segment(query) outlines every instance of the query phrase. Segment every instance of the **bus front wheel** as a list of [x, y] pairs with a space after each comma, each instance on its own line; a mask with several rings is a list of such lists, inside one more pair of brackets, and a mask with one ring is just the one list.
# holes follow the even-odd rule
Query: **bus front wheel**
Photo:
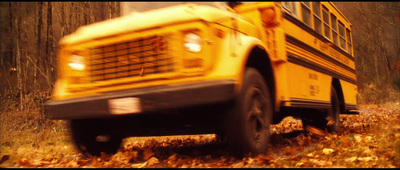
[[73, 141], [77, 149], [84, 154], [89, 154], [95, 156], [99, 156], [103, 152], [107, 154], [112, 154], [116, 153], [120, 146], [122, 142], [123, 137], [111, 131], [107, 125], [105, 121], [98, 120], [94, 119], [79, 119], [75, 120], [70, 120], [70, 128]]
[[268, 87], [264, 80], [263, 76], [254, 68], [247, 68], [244, 75], [241, 92], [236, 100], [232, 112], [226, 116], [227, 123], [227, 127], [226, 131], [227, 139], [230, 150], [234, 152], [235, 155], [241, 156], [248, 153], [258, 154], [266, 151], [269, 143], [270, 133], [270, 126], [272, 119], [272, 106]]

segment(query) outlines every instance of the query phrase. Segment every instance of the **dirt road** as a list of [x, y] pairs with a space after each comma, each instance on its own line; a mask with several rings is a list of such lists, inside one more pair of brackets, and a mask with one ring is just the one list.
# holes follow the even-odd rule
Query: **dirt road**
[[[227, 154], [224, 150], [226, 146], [223, 142], [216, 141], [215, 135], [172, 136], [154, 137], [133, 137], [124, 139], [123, 145], [118, 153], [114, 155], [103, 155], [99, 157], [85, 157], [74, 150], [66, 128], [59, 128], [64, 122], [53, 122], [51, 129], [44, 127], [38, 130], [30, 129], [30, 133], [25, 133], [28, 129], [21, 127], [11, 130], [6, 121], [13, 120], [3, 113], [2, 117], [0, 161], [0, 167], [4, 168], [25, 167], [83, 168], [89, 167], [104, 168], [110, 167], [115, 168], [200, 168], [204, 167], [211, 168], [222, 168], [231, 167], [235, 168], [254, 167], [276, 168], [297, 167], [321, 167], [368, 168], [400, 168], [400, 103], [391, 103], [383, 105], [361, 105], [360, 110], [360, 115], [341, 115], [341, 128], [338, 133], [321, 136], [304, 131], [300, 120], [289, 117], [279, 124], [273, 126], [269, 152], [264, 154], [247, 156], [242, 159], [235, 158]], [[26, 119], [24, 123], [30, 122]]]

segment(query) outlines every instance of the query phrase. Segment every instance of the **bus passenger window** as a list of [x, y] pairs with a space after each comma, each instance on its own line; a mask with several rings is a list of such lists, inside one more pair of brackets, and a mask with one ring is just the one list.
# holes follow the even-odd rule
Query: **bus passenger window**
[[321, 17], [320, 4], [320, 3], [321, 2], [312, 2], [313, 9], [314, 19], [314, 29], [320, 34], [322, 34]]
[[347, 41], [348, 51], [349, 54], [352, 55], [352, 45], [351, 41], [350, 30], [346, 28]]
[[310, 2], [303, 2], [301, 3], [302, 5], [302, 19], [305, 24], [311, 27], [311, 15]]
[[324, 30], [324, 34], [326, 38], [331, 39], [330, 32], [329, 17], [329, 11], [325, 6], [321, 6], [323, 7], [323, 14]]
[[344, 25], [340, 20], [339, 22], [339, 29], [340, 43], [340, 47], [341, 47], [346, 50], [346, 46], [345, 35]]
[[335, 45], [339, 46], [338, 38], [337, 27], [337, 20], [336, 16], [331, 13], [331, 17], [332, 31], [332, 35], [333, 41]]
[[285, 10], [289, 11], [292, 15], [292, 16], [296, 16], [294, 17], [299, 18], [298, 2], [283, 2], [283, 6]]

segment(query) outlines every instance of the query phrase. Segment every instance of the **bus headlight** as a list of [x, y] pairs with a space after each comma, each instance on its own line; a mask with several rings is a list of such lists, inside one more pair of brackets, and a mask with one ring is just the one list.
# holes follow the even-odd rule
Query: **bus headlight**
[[202, 47], [201, 37], [198, 35], [194, 33], [187, 33], [184, 38], [184, 45], [187, 51], [196, 53], [201, 51]]
[[73, 70], [81, 71], [85, 69], [84, 57], [82, 56], [76, 55], [72, 55], [71, 57], [70, 55], [68, 66]]

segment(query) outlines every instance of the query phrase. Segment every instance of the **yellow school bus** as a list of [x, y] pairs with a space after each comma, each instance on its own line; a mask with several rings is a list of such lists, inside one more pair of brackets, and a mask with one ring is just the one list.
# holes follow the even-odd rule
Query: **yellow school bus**
[[187, 3], [141, 12], [137, 12], [117, 18], [81, 27], [77, 31], [61, 39], [58, 60], [58, 78], [54, 87], [51, 99], [46, 105], [46, 114], [51, 119], [70, 119], [71, 134], [76, 145], [81, 152], [96, 155], [101, 152], [115, 153], [121, 144], [123, 138], [131, 136], [173, 135], [184, 134], [204, 134], [213, 133], [228, 142], [230, 152], [240, 155], [250, 152], [256, 154], [264, 152], [267, 148], [270, 136], [270, 125], [278, 123], [286, 116], [301, 117], [304, 127], [315, 127], [326, 132], [334, 132], [339, 130], [340, 123], [339, 114], [357, 113], [357, 88], [353, 47], [351, 36], [351, 24], [339, 10], [330, 2], [253, 2], [235, 3], [229, 2], [226, 6], [194, 3]]

